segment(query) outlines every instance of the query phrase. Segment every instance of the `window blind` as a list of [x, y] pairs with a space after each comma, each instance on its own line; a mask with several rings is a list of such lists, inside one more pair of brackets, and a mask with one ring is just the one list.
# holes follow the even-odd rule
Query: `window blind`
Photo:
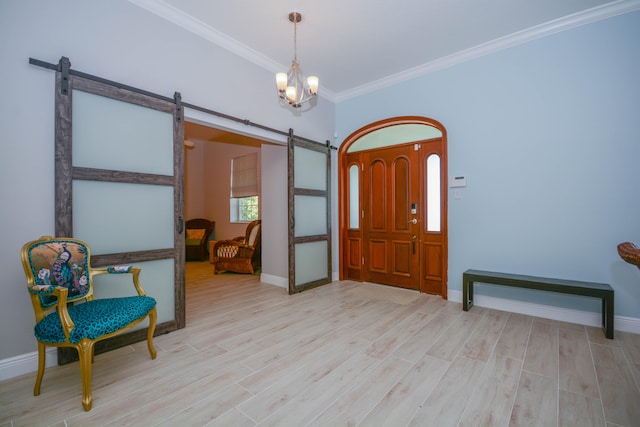
[[231, 198], [240, 198], [254, 196], [258, 196], [257, 165], [257, 156], [256, 152], [251, 154], [242, 156], [231, 159]]

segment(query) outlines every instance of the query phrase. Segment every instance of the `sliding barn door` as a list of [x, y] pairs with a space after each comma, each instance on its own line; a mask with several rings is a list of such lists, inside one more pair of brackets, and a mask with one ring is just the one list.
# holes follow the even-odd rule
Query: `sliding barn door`
[[[75, 237], [86, 241], [92, 249], [92, 263], [94, 267], [117, 264], [132, 264], [142, 268], [141, 283], [148, 295], [156, 298], [158, 314], [158, 334], [184, 326], [184, 275], [183, 198], [182, 190], [183, 174], [183, 114], [177, 94], [175, 102], [127, 90], [104, 81], [56, 72], [56, 147], [55, 151], [56, 179], [56, 235]], [[96, 298], [115, 297], [136, 294], [126, 277], [119, 283], [101, 286], [98, 276], [95, 290]], [[119, 341], [106, 342], [102, 350], [145, 339], [144, 324], [123, 338]]]
[[289, 294], [295, 293], [331, 282], [330, 193], [330, 146], [296, 137], [291, 134], [288, 143], [289, 216]]

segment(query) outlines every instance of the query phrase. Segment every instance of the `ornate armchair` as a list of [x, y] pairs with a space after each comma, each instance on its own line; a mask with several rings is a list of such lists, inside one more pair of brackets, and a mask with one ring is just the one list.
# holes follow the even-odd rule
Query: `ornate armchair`
[[226, 271], [231, 271], [239, 273], [246, 273], [253, 274], [256, 268], [260, 267], [261, 247], [261, 221], [257, 220], [248, 224], [246, 231], [244, 236], [237, 237], [231, 240], [223, 240], [216, 242], [213, 248], [214, 256], [213, 260], [214, 270], [214, 274]]
[[[84, 241], [71, 238], [45, 236], [22, 246], [21, 257], [36, 320], [34, 331], [38, 346], [38, 369], [34, 392], [35, 396], [39, 395], [45, 367], [46, 346], [75, 348], [78, 352], [82, 385], [82, 403], [86, 412], [92, 407], [91, 377], [95, 343], [119, 334], [137, 324], [148, 317], [147, 345], [152, 359], [156, 359], [156, 352], [152, 341], [156, 324], [156, 301], [146, 295], [139, 282], [140, 268], [128, 266], [115, 266], [92, 268], [90, 261], [90, 249]], [[94, 276], [102, 274], [131, 274], [137, 296], [94, 300]]]
[[186, 232], [185, 236], [186, 260], [197, 260], [202, 261], [208, 258], [208, 239], [215, 228], [215, 222], [202, 218], [187, 220], [185, 226]]

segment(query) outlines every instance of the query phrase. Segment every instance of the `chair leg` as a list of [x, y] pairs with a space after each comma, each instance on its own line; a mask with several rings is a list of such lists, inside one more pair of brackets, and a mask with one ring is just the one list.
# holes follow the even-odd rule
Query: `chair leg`
[[79, 342], [77, 349], [78, 351], [82, 384], [82, 403], [85, 411], [89, 411], [92, 406], [92, 394], [91, 390], [92, 368], [92, 359], [94, 342], [86, 338]]
[[149, 324], [147, 336], [147, 342], [150, 355], [152, 359], [155, 359], [157, 354], [153, 344], [153, 337], [155, 332], [157, 316], [157, 312], [155, 306], [149, 313]]
[[46, 359], [46, 347], [44, 343], [38, 341], [38, 368], [36, 382], [34, 388], [34, 396], [38, 396], [40, 394], [40, 390], [44, 372]]

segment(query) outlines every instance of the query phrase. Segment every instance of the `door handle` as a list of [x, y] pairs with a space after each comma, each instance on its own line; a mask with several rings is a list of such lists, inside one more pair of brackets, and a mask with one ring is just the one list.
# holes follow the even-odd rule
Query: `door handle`
[[419, 223], [418, 222], [417, 218], [414, 218], [410, 220], [409, 219], [408, 223], [415, 224]]

